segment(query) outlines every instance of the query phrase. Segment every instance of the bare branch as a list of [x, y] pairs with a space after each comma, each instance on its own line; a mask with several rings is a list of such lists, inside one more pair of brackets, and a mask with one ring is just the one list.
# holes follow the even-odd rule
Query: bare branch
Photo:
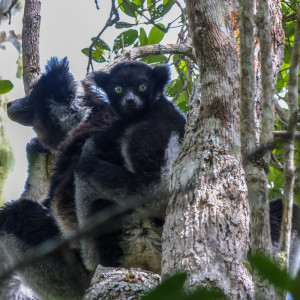
[[[115, 59], [112, 63], [108, 64], [105, 68], [101, 69], [103, 71], [108, 72], [112, 67], [121, 62], [131, 60], [135, 60], [140, 58], [154, 55], [169, 54], [178, 54], [189, 57], [194, 63], [196, 61], [195, 54], [192, 46], [187, 45], [183, 44], [168, 44], [166, 45], [155, 44], [151, 45], [148, 45], [140, 47], [136, 47], [129, 50], [124, 50], [121, 55], [115, 58]], [[89, 77], [89, 74], [87, 74], [87, 81]]]
[[16, 4], [17, 4], [18, 0], [12, 0], [11, 4], [8, 9], [4, 12], [3, 13], [4, 16], [7, 16], [8, 14], [9, 20], [9, 24], [11, 24], [11, 11]]
[[48, 240], [31, 249], [30, 254], [24, 254], [24, 259], [16, 263], [9, 268], [5, 271], [0, 274], [0, 282], [5, 279], [9, 277], [14, 272], [30, 265], [47, 257], [57, 251], [61, 251], [69, 245], [73, 241], [78, 240], [96, 231], [99, 236], [109, 233], [108, 229], [111, 226], [105, 226], [105, 229], [101, 228], [101, 225], [105, 223], [109, 225], [109, 221], [114, 222], [113, 218], [120, 216], [120, 217], [131, 210], [131, 207], [128, 206], [124, 207], [117, 206], [107, 209], [103, 210], [91, 218], [84, 228], [75, 232], [67, 238], [63, 239], [59, 237]]
[[100, 8], [98, 4], [98, 0], [95, 0], [95, 4], [98, 11]]

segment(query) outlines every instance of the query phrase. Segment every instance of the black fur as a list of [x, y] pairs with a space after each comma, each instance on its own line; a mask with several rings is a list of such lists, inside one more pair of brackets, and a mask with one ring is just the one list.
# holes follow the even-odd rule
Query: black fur
[[58, 146], [67, 136], [70, 131], [80, 123], [88, 118], [94, 107], [93, 102], [99, 98], [87, 83], [83, 83], [84, 94], [79, 89], [80, 83], [75, 82], [73, 76], [69, 71], [69, 65], [67, 57], [60, 61], [56, 58], [51, 58], [46, 67], [46, 71], [31, 88], [29, 95], [25, 97], [8, 103], [7, 106], [8, 115], [11, 120], [26, 126], [32, 126], [36, 133], [40, 143], [46, 148], [51, 151], [56, 151]]
[[[294, 202], [293, 206], [292, 229], [290, 251], [290, 259], [289, 264], [290, 272], [293, 277], [295, 276], [299, 268], [300, 258], [300, 242], [299, 238], [300, 222], [300, 207]], [[280, 243], [280, 235], [282, 215], [283, 211], [282, 204], [282, 199], [278, 198], [270, 201], [270, 223], [271, 235], [273, 250], [273, 255], [276, 256], [279, 251]]]
[[[50, 217], [48, 211], [39, 204], [30, 200], [23, 199], [9, 203], [0, 211], [0, 234], [1, 244], [10, 262], [15, 263], [34, 250], [34, 247], [52, 238], [60, 236], [59, 230], [51, 216]], [[66, 249], [63, 253], [56, 253], [24, 268], [20, 273], [21, 278], [33, 289], [35, 293], [45, 299], [82, 299], [85, 290], [88, 286], [90, 278], [90, 273], [85, 270], [78, 254], [70, 249]]]
[[[100, 123], [102, 127], [108, 126], [114, 117], [109, 104], [99, 92], [86, 82], [76, 83], [70, 73], [67, 60], [58, 61], [56, 58], [52, 58], [46, 67], [46, 71], [32, 88], [29, 96], [11, 102], [8, 106], [8, 114], [11, 119], [24, 125], [33, 126], [39, 139], [34, 139], [27, 145], [27, 150], [30, 172], [22, 198], [7, 205], [0, 213], [0, 244], [5, 250], [9, 261], [14, 262], [22, 257], [24, 253], [32, 251], [34, 246], [61, 233], [49, 211], [34, 201], [26, 200], [26, 197], [44, 204], [44, 199], [51, 183], [45, 182], [53, 172], [46, 168], [50, 166], [49, 159], [54, 161], [57, 154], [60, 154], [56, 167], [56, 174], [52, 181], [50, 197], [58, 195], [65, 201], [70, 201], [65, 195], [69, 195], [74, 205], [74, 182], [73, 167], [78, 163], [81, 152], [81, 146], [89, 133], [100, 130]], [[20, 274], [34, 291], [46, 298], [61, 298], [65, 299], [81, 297], [87, 284], [87, 273], [77, 254], [72, 250], [66, 248], [65, 252], [74, 262], [74, 266], [77, 270], [74, 277], [74, 270], [67, 265], [62, 254], [51, 256], [36, 267], [21, 269]], [[74, 140], [63, 143], [71, 134], [72, 130], [82, 123], [87, 121], [93, 116], [93, 121], [80, 127], [74, 136]], [[76, 277], [81, 278], [83, 285], [78, 283]], [[65, 210], [65, 204], [62, 200], [61, 208]], [[81, 85], [82, 91], [78, 92]], [[60, 275], [61, 279], [57, 279]]]
[[[146, 64], [139, 62], [125, 62], [114, 67], [109, 74], [97, 71], [94, 76], [95, 83], [104, 90], [113, 108], [120, 117], [107, 131], [93, 134], [85, 143], [79, 164], [76, 170], [76, 207], [80, 226], [84, 226], [92, 213], [90, 207], [96, 207], [96, 203], [103, 201], [110, 201], [112, 205], [133, 206], [137, 209], [119, 221], [122, 225], [122, 229], [115, 241], [122, 250], [115, 264], [126, 267], [142, 267], [156, 272], [160, 271], [161, 234], [162, 228], [153, 218], [164, 220], [168, 192], [163, 182], [173, 161], [178, 153], [179, 146], [178, 142], [184, 135], [185, 118], [177, 109], [172, 102], [168, 101], [164, 94], [164, 88], [169, 80], [169, 68], [165, 66], [152, 68]], [[93, 242], [91, 239], [83, 240], [82, 245], [83, 257], [87, 267], [93, 271], [97, 264], [110, 265], [111, 261], [108, 249], [115, 246], [106, 241], [111, 237], [107, 236], [97, 243], [96, 251], [91, 251], [90, 246]], [[130, 253], [134, 246], [133, 235], [141, 235], [136, 237], [136, 253]], [[145, 256], [139, 248], [145, 247]], [[108, 256], [100, 255], [107, 251]]]

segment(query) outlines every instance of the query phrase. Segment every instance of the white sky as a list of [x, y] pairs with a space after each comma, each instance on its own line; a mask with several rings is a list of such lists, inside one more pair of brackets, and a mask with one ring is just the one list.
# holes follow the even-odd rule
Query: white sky
[[[99, 0], [100, 11], [96, 9], [95, 0], [42, 0], [41, 17], [40, 46], [40, 63], [42, 72], [48, 59], [52, 56], [56, 56], [60, 58], [67, 56], [70, 63], [70, 70], [77, 80], [83, 79], [85, 75], [87, 66], [87, 57], [81, 53], [82, 49], [90, 45], [92, 37], [97, 35], [103, 27], [109, 15], [110, 5], [110, 1], [105, 1]], [[31, 128], [25, 127], [14, 122], [8, 121], [7, 128], [7, 133], [14, 150], [15, 160], [15, 166], [13, 172], [10, 174], [5, 186], [5, 197], [7, 201], [18, 198], [23, 190], [27, 175], [27, 163], [25, 149], [27, 142], [35, 135]], [[0, 76], [13, 82], [14, 88], [8, 95], [10, 101], [24, 96], [24, 93], [22, 80], [16, 78], [16, 68], [17, 52], [11, 44], [6, 43], [6, 51], [0, 50]], [[17, 34], [22, 32], [22, 12], [13, 16], [11, 25], [1, 23], [0, 30], [14, 30]], [[118, 31], [113, 27], [107, 29], [102, 37], [111, 47], [114, 39], [123, 30]], [[177, 35], [174, 31], [174, 34], [168, 34], [168, 42], [176, 42]], [[97, 64], [93, 64], [97, 69]]]

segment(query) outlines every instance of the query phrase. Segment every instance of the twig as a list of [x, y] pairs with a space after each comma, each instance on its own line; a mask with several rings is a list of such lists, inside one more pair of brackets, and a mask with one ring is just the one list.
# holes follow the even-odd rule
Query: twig
[[105, 26], [103, 28], [99, 33], [94, 39], [89, 48], [89, 57], [87, 69], [87, 73], [89, 73], [90, 67], [91, 67], [93, 71], [92, 59], [92, 51], [93, 47], [100, 37], [105, 30], [109, 27], [113, 25], [117, 22], [119, 21], [119, 16], [117, 8], [115, 6], [115, 1], [113, 0], [111, 0], [112, 5], [109, 18], [108, 19], [106, 22]]
[[6, 16], [8, 15], [9, 19], [9, 26], [11, 23], [11, 11], [13, 7], [17, 4], [18, 0], [13, 0], [11, 3], [11, 4], [7, 10], [8, 11], [3, 12], [3, 15]]
[[100, 8], [98, 4], [98, 0], [95, 0], [96, 9], [99, 10]]
[[171, 23], [168, 24], [167, 28], [164, 28], [155, 23], [154, 21], [150, 19], [144, 14], [139, 10], [131, 3], [126, 0], [123, 0], [123, 2], [124, 2], [133, 9], [142, 17], [143, 17], [151, 24], [159, 29], [165, 33], [167, 33], [169, 29]]
[[84, 228], [75, 232], [68, 237], [63, 239], [59, 237], [48, 240], [31, 249], [30, 254], [24, 255], [24, 259], [14, 264], [9, 268], [5, 271], [0, 274], [0, 282], [9, 277], [13, 273], [19, 270], [45, 258], [49, 256], [55, 252], [62, 250], [70, 244], [70, 242], [78, 240], [96, 231], [97, 229], [97, 235], [101, 236], [108, 233], [107, 229], [110, 226], [105, 226], [105, 229], [101, 228], [101, 225], [119, 216], [120, 217], [131, 210], [130, 206], [124, 207], [117, 206], [101, 211], [91, 218]]

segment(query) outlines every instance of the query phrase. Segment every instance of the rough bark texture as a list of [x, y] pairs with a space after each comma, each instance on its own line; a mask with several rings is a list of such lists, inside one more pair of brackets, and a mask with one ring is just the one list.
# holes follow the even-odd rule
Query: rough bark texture
[[[254, 58], [254, 6], [252, 1], [240, 0], [240, 30], [241, 52], [241, 139], [243, 159], [243, 164], [245, 172], [251, 213], [251, 251], [254, 253], [263, 253], [271, 257], [271, 241], [270, 234], [269, 213], [267, 179], [263, 162], [263, 154], [254, 155], [257, 151], [255, 124], [255, 113], [254, 109], [255, 103], [254, 95], [255, 87]], [[262, 61], [261, 65], [264, 65], [263, 75], [266, 75], [266, 69], [271, 68], [270, 76], [268, 78], [262, 77], [263, 87], [265, 87], [267, 81], [271, 86], [262, 92], [265, 101], [263, 115], [263, 123], [265, 127], [271, 126], [271, 132], [267, 132], [267, 128], [263, 128], [264, 135], [261, 137], [264, 143], [272, 139], [273, 127], [273, 118], [272, 107], [269, 103], [272, 99], [271, 91], [272, 91], [272, 61], [266, 62]], [[274, 299], [274, 289], [266, 282], [261, 280], [257, 273], [253, 273], [255, 289], [255, 299]], [[270, 44], [261, 39], [265, 48], [261, 58], [270, 57]], [[262, 21], [265, 19], [260, 11]], [[270, 27], [265, 28], [267, 34]], [[264, 35], [260, 33], [260, 38]]]
[[91, 282], [91, 287], [88, 289], [84, 298], [86, 300], [121, 300], [136, 299], [142, 295], [146, 292], [155, 287], [160, 281], [160, 276], [151, 272], [146, 271], [139, 269], [131, 268], [133, 269], [113, 268], [106, 268], [99, 265], [95, 272]]
[[32, 83], [36, 80], [40, 73], [39, 56], [39, 42], [40, 20], [41, 19], [40, 14], [41, 4], [39, 0], [26, 0], [25, 2], [23, 22], [22, 40], [23, 52], [23, 78], [25, 93], [28, 94], [29, 88]]
[[200, 90], [201, 106], [199, 99], [199, 95], [195, 95], [190, 106], [182, 152], [176, 164], [170, 187], [176, 191], [169, 203], [163, 237], [163, 275], [184, 269], [189, 273], [188, 286], [193, 287], [198, 285], [211, 286], [218, 286], [232, 299], [245, 299], [253, 293], [252, 279], [245, 265], [249, 242], [249, 214], [245, 181], [241, 165], [239, 123], [239, 61], [230, 17], [232, 8], [230, 1], [205, 0], [207, 1], [193, 0], [187, 2], [187, 10], [198, 64], [200, 71], [201, 86]]

